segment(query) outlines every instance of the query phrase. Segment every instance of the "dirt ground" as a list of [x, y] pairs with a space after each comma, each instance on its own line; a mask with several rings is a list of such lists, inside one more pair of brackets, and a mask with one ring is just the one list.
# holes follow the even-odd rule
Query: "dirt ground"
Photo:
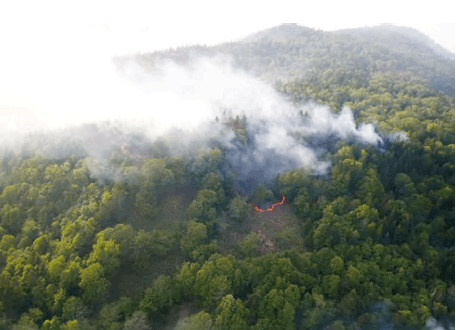
[[263, 212], [255, 211], [253, 206], [246, 219], [243, 223], [238, 223], [225, 216], [222, 220], [226, 228], [223, 232], [220, 238], [221, 249], [223, 253], [236, 253], [240, 242], [251, 232], [255, 232], [259, 234], [262, 239], [262, 243], [259, 249], [259, 253], [263, 254], [276, 251], [278, 250], [278, 244], [277, 237], [284, 229], [291, 228], [295, 228], [296, 232], [300, 232], [299, 219], [293, 212], [291, 206], [286, 205], [278, 205], [273, 211]]

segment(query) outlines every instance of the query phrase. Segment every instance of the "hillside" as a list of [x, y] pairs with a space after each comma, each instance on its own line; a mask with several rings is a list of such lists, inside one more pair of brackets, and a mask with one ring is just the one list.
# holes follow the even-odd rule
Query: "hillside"
[[[129, 99], [134, 125], [109, 121], [23, 136], [22, 145], [0, 147], [0, 330], [291, 330], [454, 329], [455, 305], [455, 117], [454, 62], [437, 55], [425, 37], [393, 27], [352, 31], [324, 32], [287, 24], [253, 34], [240, 41], [211, 47], [195, 46], [114, 59], [118, 66], [142, 90]], [[177, 126], [180, 118], [171, 118], [176, 127], [164, 133], [134, 112], [146, 102], [146, 111], [160, 118], [166, 111], [195, 125]], [[208, 60], [194, 64], [199, 56], [213, 58]]]
[[403, 52], [417, 52], [428, 56], [437, 55], [445, 59], [454, 61], [455, 55], [436, 43], [430, 38], [424, 34], [414, 29], [405, 27], [396, 26], [389, 24], [385, 24], [378, 26], [361, 28], [342, 30], [337, 31], [337, 33], [347, 34], [352, 36], [359, 37], [375, 42], [387, 45], [395, 49], [402, 49]]
[[[310, 83], [316, 80], [327, 79], [332, 83], [345, 84], [344, 81], [355, 80], [358, 86], [366, 85], [370, 78], [378, 73], [387, 74], [394, 78], [412, 76], [424, 80], [425, 85], [442, 91], [450, 95], [454, 95], [455, 68], [454, 57], [450, 61], [449, 55], [427, 38], [416, 30], [388, 25], [380, 27], [326, 32], [303, 27], [293, 24], [285, 24], [252, 34], [237, 42], [226, 43], [211, 47], [200, 46], [186, 47], [135, 56], [135, 59], [145, 67], [150, 69], [158, 60], [171, 59], [179, 63], [184, 63], [195, 56], [213, 56], [220, 54], [231, 56], [235, 65], [255, 76], [270, 83], [285, 82], [299, 78]], [[120, 65], [129, 58], [119, 58], [115, 61]]]

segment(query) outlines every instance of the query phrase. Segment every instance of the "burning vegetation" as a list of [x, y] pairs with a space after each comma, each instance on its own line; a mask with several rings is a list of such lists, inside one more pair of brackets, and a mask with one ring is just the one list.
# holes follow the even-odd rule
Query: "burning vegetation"
[[274, 211], [277, 206], [282, 205], [286, 202], [286, 198], [287, 197], [283, 196], [281, 201], [277, 202], [266, 208], [261, 208], [257, 206], [254, 206], [254, 209], [259, 212], [267, 212]]

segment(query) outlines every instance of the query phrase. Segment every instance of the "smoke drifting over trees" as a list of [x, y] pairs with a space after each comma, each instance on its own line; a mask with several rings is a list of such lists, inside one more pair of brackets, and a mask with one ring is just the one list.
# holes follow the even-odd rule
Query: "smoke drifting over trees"
[[[111, 62], [59, 57], [58, 67], [52, 67], [52, 58], [33, 72], [50, 73], [46, 83], [39, 84], [42, 74], [22, 83], [19, 76], [10, 85], [28, 92], [42, 111], [30, 108], [36, 120], [27, 119], [26, 112], [9, 113], [0, 126], [0, 329], [203, 329], [276, 330], [291, 329], [393, 329], [454, 328], [454, 98], [450, 87], [454, 85], [454, 62], [441, 58], [424, 44], [425, 55], [413, 53], [415, 42], [403, 43], [398, 51], [382, 38], [358, 38], [356, 33], [336, 34], [285, 24], [241, 41], [212, 47], [199, 46], [125, 57]], [[435, 76], [443, 78], [436, 84], [426, 80]], [[68, 71], [58, 70], [67, 61]]]
[[[173, 155], [183, 155], [193, 148], [201, 148], [215, 142], [228, 149], [230, 166], [237, 169], [240, 179], [250, 178], [262, 183], [268, 182], [279, 173], [296, 168], [306, 168], [318, 174], [325, 173], [329, 165], [328, 161], [319, 159], [318, 154], [324, 153], [324, 142], [316, 150], [304, 140], [308, 138], [317, 138], [321, 141], [350, 138], [365, 143], [377, 145], [382, 142], [372, 124], [362, 124], [357, 127], [351, 110], [346, 106], [336, 115], [327, 107], [309, 103], [296, 106], [292, 104], [269, 85], [233, 67], [229, 57], [220, 56], [210, 58], [196, 56], [183, 66], [171, 61], [165, 61], [147, 71], [133, 61], [124, 64], [122, 75], [109, 74], [107, 86], [113, 88], [110, 93], [106, 90], [99, 95], [99, 103], [109, 95], [114, 99], [105, 103], [113, 106], [108, 117], [95, 120], [86, 112], [87, 117], [79, 119], [80, 125], [72, 126], [72, 121], [63, 123], [65, 129], [55, 130], [44, 127], [28, 136], [23, 135], [14, 142], [22, 141], [23, 146], [32, 150], [37, 150], [54, 157], [67, 157], [74, 153], [84, 152], [93, 157], [108, 157], [111, 152], [129, 144], [132, 136], [141, 137], [144, 143], [152, 143], [158, 139], [162, 140]], [[244, 131], [246, 141], [236, 140], [236, 129]]]

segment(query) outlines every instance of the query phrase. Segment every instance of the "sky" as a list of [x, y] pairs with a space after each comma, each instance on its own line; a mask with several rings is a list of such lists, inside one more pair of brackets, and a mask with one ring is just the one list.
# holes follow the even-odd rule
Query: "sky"
[[57, 126], [62, 122], [77, 121], [80, 113], [85, 111], [96, 119], [106, 118], [106, 113], [92, 114], [90, 108], [82, 109], [89, 100], [93, 106], [116, 107], [109, 101], [109, 94], [114, 90], [108, 86], [100, 89], [100, 85], [108, 85], [115, 79], [110, 60], [112, 56], [152, 51], [194, 44], [211, 45], [229, 41], [235, 41], [252, 33], [287, 22], [295, 22], [300, 25], [327, 31], [388, 23], [415, 28], [426, 34], [443, 46], [454, 53], [455, 35], [455, 24], [445, 1], [437, 0], [425, 5], [410, 1], [405, 2], [386, 0], [374, 5], [365, 1], [325, 1], [309, 3], [285, 0], [273, 5], [263, 1], [162, 1], [158, 2], [134, 0], [126, 2], [81, 0], [76, 2], [52, 1], [3, 1], [0, 6], [0, 127], [3, 131], [26, 130], [41, 127], [44, 121], [51, 126]]
[[451, 10], [445, 10], [448, 1], [438, 0], [425, 4], [415, 1], [385, 0], [376, 4], [355, 0], [314, 2], [310, 4], [303, 2], [284, 0], [272, 6], [269, 2], [232, 0], [228, 2], [199, 0], [189, 1], [165, 1], [155, 2], [139, 0], [123, 1], [89, 1], [81, 0], [73, 3], [61, 1], [4, 1], [0, 6], [0, 22], [2, 42], [20, 51], [35, 46], [55, 47], [69, 40], [103, 48], [107, 51], [117, 53], [148, 51], [197, 43], [210, 44], [239, 39], [251, 33], [287, 22], [294, 22], [304, 26], [326, 30], [376, 25], [386, 23], [414, 27], [425, 33], [448, 49], [454, 52], [455, 34], [454, 18], [451, 14]]

